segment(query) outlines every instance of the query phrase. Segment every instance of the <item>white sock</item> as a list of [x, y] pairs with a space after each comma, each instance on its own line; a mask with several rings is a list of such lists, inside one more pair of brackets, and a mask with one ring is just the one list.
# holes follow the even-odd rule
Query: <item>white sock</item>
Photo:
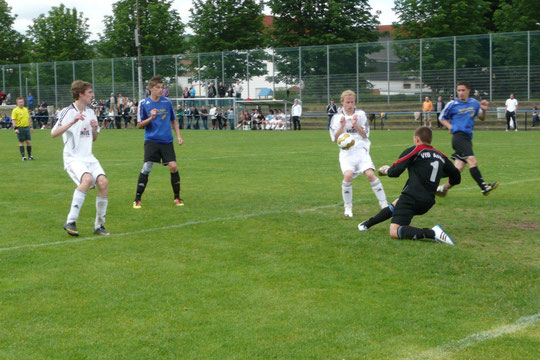
[[353, 196], [352, 183], [343, 181], [342, 184], [342, 193], [343, 199], [345, 206], [352, 206], [352, 198]]
[[79, 213], [82, 206], [83, 205], [86, 194], [86, 193], [77, 189], [75, 189], [73, 196], [71, 207], [67, 219], [67, 223], [71, 223], [76, 222], [79, 216]]
[[388, 205], [382, 182], [377, 177], [377, 179], [370, 183], [372, 190], [374, 193], [378, 201], [381, 208], [381, 209], [387, 207]]
[[97, 196], [96, 199], [96, 212], [95, 227], [93, 228], [97, 229], [101, 227], [105, 222], [106, 214], [108, 203], [108, 197], [104, 196]]

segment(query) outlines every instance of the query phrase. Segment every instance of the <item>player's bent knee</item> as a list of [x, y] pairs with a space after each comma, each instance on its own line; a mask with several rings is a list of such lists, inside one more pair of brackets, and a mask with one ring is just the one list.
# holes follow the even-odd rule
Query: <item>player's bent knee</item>
[[145, 162], [141, 171], [142, 174], [147, 175], [152, 171], [153, 166], [153, 162]]
[[99, 190], [100, 189], [106, 190], [108, 187], [108, 180], [105, 175], [102, 174], [101, 176], [100, 174], [96, 180], [96, 184]]
[[89, 173], [84, 173], [81, 178], [81, 185], [88, 187], [90, 187], [93, 179], [91, 174]]

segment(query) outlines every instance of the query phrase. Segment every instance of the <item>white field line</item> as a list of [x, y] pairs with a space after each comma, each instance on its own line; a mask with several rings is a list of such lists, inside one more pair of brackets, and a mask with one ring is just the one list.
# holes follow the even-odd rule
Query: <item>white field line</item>
[[[84, 242], [89, 241], [102, 240], [108, 238], [112, 238], [139, 234], [163, 230], [180, 228], [188, 226], [224, 221], [239, 220], [260, 216], [293, 212], [301, 213], [336, 207], [342, 205], [341, 201], [340, 203], [323, 205], [310, 208], [294, 210], [281, 210], [265, 211], [248, 214], [242, 214], [234, 216], [186, 222], [184, 223], [154, 228], [143, 229], [135, 231], [122, 233], [114, 233], [106, 237], [101, 236], [84, 237], [53, 242], [33, 244], [28, 244], [17, 246], [2, 248], [0, 248], [0, 253], [29, 248], [35, 248]], [[505, 183], [500, 185], [509, 185], [526, 182], [533, 182], [540, 181], [540, 179], [528, 179], [526, 180], [521, 180]], [[458, 188], [450, 191], [478, 189], [477, 185], [472, 187]], [[353, 202], [357, 203], [371, 200], [375, 200], [372, 197], [364, 199], [358, 199]], [[399, 194], [396, 194], [388, 196], [389, 201], [392, 201], [397, 198]]]
[[405, 358], [408, 360], [416, 360], [427, 359], [431, 360], [442, 359], [465, 348], [496, 338], [523, 330], [540, 322], [540, 312], [533, 315], [521, 317], [513, 323], [504, 325], [482, 332], [472, 334], [460, 340], [450, 342], [434, 348], [425, 351], [411, 357]]

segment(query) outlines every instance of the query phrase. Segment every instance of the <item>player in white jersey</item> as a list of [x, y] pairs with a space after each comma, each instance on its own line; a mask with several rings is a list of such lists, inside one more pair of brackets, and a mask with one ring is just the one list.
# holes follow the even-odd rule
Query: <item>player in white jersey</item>
[[355, 93], [350, 90], [345, 90], [341, 96], [341, 100], [343, 112], [333, 115], [329, 130], [332, 141], [336, 142], [339, 136], [346, 132], [350, 134], [354, 137], [355, 142], [354, 146], [346, 150], [340, 149], [339, 157], [340, 165], [343, 174], [342, 193], [345, 208], [344, 215], [347, 217], [352, 217], [352, 200], [353, 196], [352, 185], [352, 179], [357, 177], [363, 173], [369, 182], [381, 208], [384, 208], [388, 206], [385, 193], [381, 182], [374, 173], [375, 167], [370, 156], [369, 123], [364, 112], [355, 108]]
[[91, 188], [98, 186], [98, 194], [96, 198], [96, 216], [93, 233], [101, 235], [110, 235], [104, 226], [108, 200], [108, 182], [104, 171], [99, 162], [92, 153], [92, 143], [97, 139], [99, 130], [96, 115], [90, 107], [94, 94], [91, 83], [78, 80], [72, 83], [71, 92], [75, 102], [62, 110], [58, 120], [51, 131], [52, 138], [62, 135], [64, 143], [63, 157], [65, 170], [77, 185], [64, 229], [70, 235], [75, 236], [79, 235], [76, 225], [87, 191]]

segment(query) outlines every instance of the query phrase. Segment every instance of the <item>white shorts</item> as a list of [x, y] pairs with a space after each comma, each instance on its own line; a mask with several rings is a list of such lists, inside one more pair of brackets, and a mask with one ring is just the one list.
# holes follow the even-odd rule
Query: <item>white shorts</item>
[[80, 185], [83, 174], [88, 173], [92, 176], [92, 181], [91, 188], [95, 187], [96, 181], [99, 175], [106, 175], [98, 160], [96, 161], [88, 162], [75, 160], [70, 163], [66, 168], [67, 172], [74, 182], [78, 185]]
[[340, 150], [339, 157], [340, 165], [342, 173], [345, 173], [345, 171], [353, 171], [353, 178], [355, 178], [362, 174], [369, 169], [375, 170], [375, 167], [370, 156], [369, 152], [369, 148], [359, 144], [359, 145], [354, 146], [348, 150]]

